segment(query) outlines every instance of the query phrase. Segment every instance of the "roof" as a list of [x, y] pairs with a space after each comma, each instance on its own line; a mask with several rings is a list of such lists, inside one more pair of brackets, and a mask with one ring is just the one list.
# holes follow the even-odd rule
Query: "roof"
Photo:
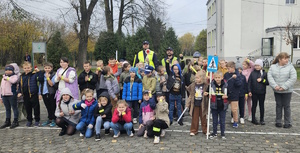
[[[280, 31], [286, 31], [286, 26], [277, 26], [275, 27], [268, 28], [265, 30], [266, 32], [267, 33]], [[296, 27], [292, 27], [292, 29], [299, 30], [300, 30], [300, 26], [294, 26]]]

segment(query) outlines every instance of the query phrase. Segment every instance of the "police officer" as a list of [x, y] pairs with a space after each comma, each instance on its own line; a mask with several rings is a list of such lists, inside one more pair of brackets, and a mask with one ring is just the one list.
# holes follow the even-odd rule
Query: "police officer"
[[178, 55], [180, 56], [180, 59], [179, 59], [176, 57], [174, 57], [174, 53], [173, 48], [169, 47], [166, 50], [167, 57], [166, 55], [166, 57], [162, 59], [161, 64], [162, 62], [162, 67], [163, 65], [166, 69], [166, 63], [170, 64], [169, 68], [170, 67], [171, 68], [176, 62], [180, 64], [181, 70], [183, 70], [185, 66], [185, 64], [183, 60], [183, 56], [182, 54]]
[[155, 68], [156, 69], [158, 68], [159, 64], [158, 59], [157, 61], [157, 56], [155, 52], [149, 49], [149, 43], [148, 41], [144, 41], [143, 44], [143, 50], [139, 51], [139, 52], [135, 57], [133, 65], [136, 66], [136, 64], [140, 62], [145, 63], [145, 65], [149, 65]]

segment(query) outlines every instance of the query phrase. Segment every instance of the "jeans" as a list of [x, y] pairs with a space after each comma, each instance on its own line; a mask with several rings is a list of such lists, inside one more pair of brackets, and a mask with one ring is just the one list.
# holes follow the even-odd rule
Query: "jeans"
[[133, 114], [132, 112], [133, 116], [132, 114], [133, 118], [137, 118], [139, 114], [139, 105], [138, 101], [127, 101], [127, 103], [132, 110], [133, 108]]
[[116, 123], [111, 122], [110, 125], [110, 126], [113, 130], [114, 131], [114, 135], [119, 135], [117, 134], [121, 131], [119, 130], [125, 130], [128, 136], [131, 135], [132, 131], [131, 132], [133, 124], [131, 122], [127, 123], [126, 123], [123, 125], [122, 125], [119, 123], [118, 122]]
[[27, 114], [27, 120], [30, 122], [34, 121], [33, 120], [32, 114], [32, 110], [33, 108], [34, 112], [35, 121], [38, 122], [40, 121], [40, 106], [38, 96], [37, 94], [31, 95], [31, 98], [30, 96], [25, 94], [23, 98], [24, 98], [24, 103]]
[[170, 92], [169, 97], [169, 118], [172, 123], [173, 119], [173, 114], [175, 103], [176, 100], [177, 110], [178, 114], [177, 114], [179, 118], [182, 112], [181, 111], [181, 104], [182, 96], [180, 95], [172, 95]]
[[17, 101], [17, 96], [15, 95], [11, 96], [4, 96], [2, 97], [4, 106], [5, 106], [6, 112], [6, 118], [9, 119], [11, 118], [11, 108], [13, 109], [14, 117], [15, 120], [18, 120], [19, 110], [18, 112]]
[[76, 127], [77, 130], [80, 131], [81, 134], [85, 134], [86, 139], [87, 138], [90, 138], [92, 135], [93, 129], [91, 129], [87, 127], [88, 125], [87, 124], [83, 122], [79, 122]]
[[95, 128], [96, 134], [100, 134], [101, 127], [103, 124], [104, 128], [105, 129], [109, 129], [110, 127], [110, 123], [111, 122], [107, 121], [104, 122], [101, 116], [98, 116], [96, 120]]
[[225, 136], [225, 122], [226, 114], [226, 110], [223, 110], [211, 109], [212, 113], [213, 123], [213, 134], [217, 134], [218, 118], [219, 116], [220, 122], [221, 136]]
[[260, 121], [264, 121], [264, 108], [265, 94], [252, 94], [252, 119], [253, 121], [257, 119], [255, 117], [257, 104], [259, 101], [260, 115]]
[[241, 96], [240, 95], [238, 104], [239, 110], [239, 112], [240, 118], [244, 118], [245, 112], [245, 96]]
[[276, 108], [276, 123], [281, 123], [282, 121], [282, 108], [284, 111], [284, 124], [289, 125], [287, 124], [291, 124], [291, 113], [290, 104], [292, 93], [273, 93], [275, 94]]

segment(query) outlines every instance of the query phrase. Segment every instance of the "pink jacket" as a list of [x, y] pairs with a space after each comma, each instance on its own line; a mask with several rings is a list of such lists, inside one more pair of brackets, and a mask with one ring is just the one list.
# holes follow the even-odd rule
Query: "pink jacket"
[[254, 62], [250, 60], [249, 59], [250, 67], [248, 67], [248, 68], [243, 70], [242, 73], [246, 78], [247, 83], [248, 81], [248, 79], [251, 73], [254, 69]]
[[[1, 80], [0, 94], [0, 96], [1, 94], [0, 99], [2, 99], [2, 96], [11, 96], [13, 95], [12, 86], [14, 84], [18, 81], [18, 77], [17, 75], [13, 75], [9, 77], [4, 75], [3, 74], [2, 82]], [[6, 79], [9, 78], [8, 80]], [[16, 93], [16, 88], [15, 91]]]

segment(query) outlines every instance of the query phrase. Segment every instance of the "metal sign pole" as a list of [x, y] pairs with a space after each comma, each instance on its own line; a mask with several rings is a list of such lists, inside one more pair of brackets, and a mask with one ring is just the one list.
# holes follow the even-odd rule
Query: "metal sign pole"
[[211, 96], [211, 88], [212, 76], [212, 72], [210, 72], [210, 80], [209, 93], [209, 97], [208, 108], [208, 112], [207, 121], [208, 119], [207, 124], [207, 133], [206, 131], [207, 138], [208, 140], [209, 132], [210, 116], [210, 110]]

